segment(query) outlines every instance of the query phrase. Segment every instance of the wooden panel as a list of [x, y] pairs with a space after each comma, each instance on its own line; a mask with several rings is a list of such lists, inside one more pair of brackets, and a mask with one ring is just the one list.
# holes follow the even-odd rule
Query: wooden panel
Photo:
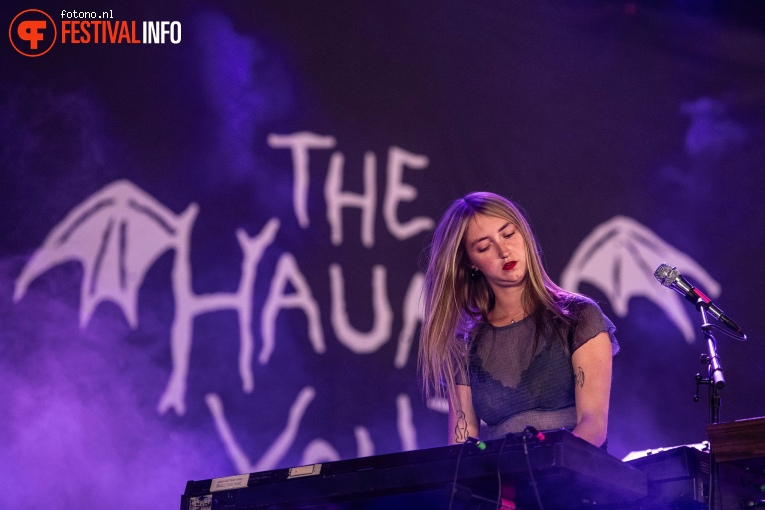
[[712, 424], [707, 427], [707, 433], [712, 451], [717, 461], [722, 462], [736, 461], [752, 459], [765, 459], [765, 417], [759, 417], [716, 424]]

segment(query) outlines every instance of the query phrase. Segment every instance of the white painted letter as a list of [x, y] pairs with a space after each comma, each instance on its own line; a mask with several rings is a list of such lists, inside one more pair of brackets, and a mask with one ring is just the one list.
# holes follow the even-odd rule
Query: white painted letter
[[332, 149], [337, 142], [333, 136], [323, 136], [308, 132], [301, 132], [288, 135], [269, 134], [267, 140], [270, 147], [275, 148], [290, 148], [292, 153], [294, 176], [293, 199], [293, 205], [299, 224], [302, 228], [307, 228], [310, 222], [307, 210], [307, 198], [309, 182], [309, 149]]
[[364, 163], [364, 186], [365, 190], [363, 194], [358, 194], [341, 191], [343, 184], [343, 170], [344, 158], [341, 152], [335, 152], [331, 158], [328, 175], [326, 180], [324, 193], [327, 207], [327, 218], [331, 228], [331, 240], [336, 247], [343, 243], [342, 207], [358, 207], [362, 210], [361, 233], [362, 244], [366, 247], [372, 247], [374, 243], [374, 223], [376, 203], [376, 159], [374, 153], [370, 151], [365, 154]]
[[414, 426], [412, 409], [409, 397], [405, 394], [399, 394], [396, 399], [397, 413], [397, 427], [402, 443], [402, 451], [409, 451], [418, 449], [416, 430]]
[[[261, 333], [263, 344], [259, 357], [259, 361], [262, 365], [267, 363], [274, 349], [276, 320], [280, 310], [284, 308], [302, 308], [307, 316], [309, 329], [309, 336], [315, 352], [322, 353], [326, 351], [320, 317], [319, 307], [313, 296], [305, 278], [299, 269], [293, 255], [285, 252], [279, 259], [266, 301], [263, 308], [261, 318]], [[285, 290], [289, 282], [296, 290], [293, 294], [285, 294]]]
[[337, 264], [332, 264], [329, 269], [330, 273], [332, 302], [331, 320], [337, 339], [352, 351], [358, 354], [371, 353], [376, 351], [389, 340], [391, 334], [393, 315], [387, 294], [386, 277], [386, 268], [381, 265], [374, 266], [372, 283], [373, 291], [374, 322], [372, 330], [368, 333], [362, 333], [353, 328], [349, 322], [344, 293], [344, 282], [341, 267]]
[[404, 165], [414, 169], [423, 169], [430, 163], [426, 156], [410, 153], [396, 146], [391, 146], [388, 156], [386, 194], [384, 203], [383, 214], [389, 230], [393, 236], [400, 240], [404, 240], [426, 230], [432, 229], [435, 223], [432, 218], [422, 217], [417, 217], [404, 224], [399, 222], [397, 216], [398, 204], [403, 201], [413, 201], [417, 196], [417, 190], [412, 186], [402, 182]]
[[226, 418], [222, 401], [216, 393], [207, 393], [205, 399], [219, 435], [230, 458], [239, 473], [255, 472], [275, 469], [294, 442], [300, 425], [307, 408], [314, 398], [316, 393], [314, 387], [306, 386], [299, 393], [289, 410], [288, 419], [286, 426], [257, 463], [251, 464], [249, 459], [239, 444]]
[[399, 369], [404, 367], [408, 360], [410, 351], [414, 340], [417, 324], [422, 322], [424, 315], [422, 299], [422, 292], [424, 281], [424, 277], [422, 273], [416, 273], [411, 280], [404, 299], [403, 308], [403, 325], [398, 340], [398, 344], [394, 362], [394, 366]]

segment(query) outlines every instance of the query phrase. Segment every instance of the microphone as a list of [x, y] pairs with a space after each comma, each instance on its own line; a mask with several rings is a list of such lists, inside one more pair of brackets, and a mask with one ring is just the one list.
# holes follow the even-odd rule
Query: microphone
[[740, 327], [733, 321], [700, 290], [689, 283], [679, 272], [676, 268], [664, 263], [657, 268], [654, 274], [655, 278], [664, 286], [671, 288], [682, 295], [689, 301], [696, 305], [701, 305], [720, 321], [733, 331], [746, 338]]

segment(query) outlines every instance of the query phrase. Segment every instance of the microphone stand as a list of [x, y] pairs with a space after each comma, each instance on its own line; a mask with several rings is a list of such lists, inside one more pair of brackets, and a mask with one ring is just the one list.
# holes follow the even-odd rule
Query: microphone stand
[[[707, 313], [706, 304], [703, 300], [699, 299], [696, 304], [702, 318], [702, 324], [701, 329], [707, 343], [708, 353], [702, 355], [701, 362], [707, 364], [707, 377], [703, 378], [700, 374], [696, 374], [696, 394], [693, 401], [699, 402], [699, 385], [709, 385], [710, 424], [719, 423], [719, 417], [721, 400], [719, 391], [725, 386], [725, 378], [716, 347], [716, 340], [711, 332], [712, 326], [709, 322]], [[710, 477], [708, 510], [717, 510], [718, 506], [719, 482], [719, 466], [716, 460], [714, 452], [710, 449]]]

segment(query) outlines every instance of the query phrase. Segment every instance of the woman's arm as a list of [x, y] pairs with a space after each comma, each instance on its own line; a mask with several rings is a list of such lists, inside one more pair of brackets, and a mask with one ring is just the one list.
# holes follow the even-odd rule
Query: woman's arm
[[448, 427], [448, 440], [449, 444], [462, 443], [466, 441], [468, 437], [478, 438], [479, 422], [472, 405], [472, 393], [471, 386], [455, 385], [457, 400], [459, 407], [455, 408], [449, 398]]
[[577, 349], [572, 356], [572, 365], [575, 376], [575, 393], [577, 424], [574, 430], [574, 434], [597, 446], [601, 446], [605, 442], [607, 434], [609, 403], [612, 373], [612, 347], [608, 332], [602, 332]]

